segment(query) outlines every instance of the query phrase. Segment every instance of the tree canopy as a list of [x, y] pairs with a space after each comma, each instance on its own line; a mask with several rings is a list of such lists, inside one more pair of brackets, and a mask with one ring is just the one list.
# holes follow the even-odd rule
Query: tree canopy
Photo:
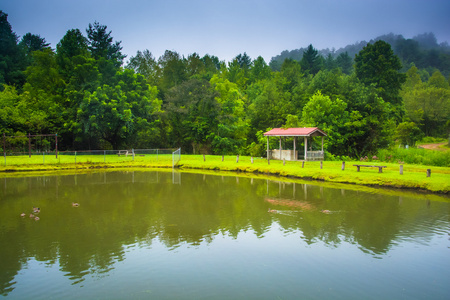
[[[265, 155], [265, 142], [261, 135], [269, 128], [296, 126], [316, 126], [328, 133], [324, 148], [328, 153], [355, 157], [371, 154], [396, 142], [413, 144], [423, 135], [447, 138], [450, 127], [450, 82], [445, 67], [442, 71], [437, 68], [450, 63], [450, 56], [436, 49], [446, 49], [436, 43], [431, 34], [407, 40], [387, 35], [385, 39], [358, 45], [358, 51], [319, 51], [311, 45], [304, 49], [286, 53], [283, 61], [273, 60], [268, 65], [262, 56], [252, 58], [245, 52], [226, 62], [213, 55], [193, 53], [186, 57], [173, 50], [167, 50], [158, 59], [147, 49], [139, 51], [124, 64], [121, 41], [114, 41], [112, 32], [97, 22], [88, 25], [86, 30], [69, 29], [53, 50], [43, 37], [29, 33], [20, 38], [14, 33], [5, 13], [0, 12], [0, 132], [10, 136], [16, 133], [58, 133], [58, 147], [62, 150], [149, 148], [181, 147], [187, 153], [238, 154]], [[426, 68], [421, 64], [428, 60]]]

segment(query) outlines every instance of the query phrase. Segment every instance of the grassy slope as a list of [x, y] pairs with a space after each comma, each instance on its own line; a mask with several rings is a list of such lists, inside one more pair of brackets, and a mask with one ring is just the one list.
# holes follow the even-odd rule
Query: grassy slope
[[[320, 162], [305, 162], [304, 168], [302, 168], [302, 162], [287, 162], [284, 166], [282, 161], [272, 160], [269, 165], [265, 159], [255, 159], [252, 165], [249, 157], [241, 157], [236, 164], [236, 157], [226, 157], [223, 163], [220, 156], [206, 156], [206, 161], [203, 161], [203, 156], [183, 155], [179, 164], [179, 168], [188, 168], [218, 170], [237, 171], [261, 173], [312, 179], [333, 182], [358, 184], [421, 189], [441, 193], [450, 193], [450, 168], [436, 167], [431, 167], [416, 165], [404, 165], [403, 175], [399, 175], [399, 165], [391, 163], [363, 163], [369, 165], [377, 165], [388, 166], [383, 169], [383, 173], [378, 173], [378, 168], [361, 168], [361, 172], [357, 172], [353, 164], [362, 164], [359, 162], [346, 162], [345, 170], [342, 172], [342, 162], [335, 162], [327, 161], [323, 162], [323, 169], [320, 169]], [[426, 177], [426, 173], [427, 169], [431, 169], [431, 177]]]
[[[287, 162], [284, 166], [282, 161], [272, 160], [269, 165], [265, 159], [255, 159], [252, 165], [250, 157], [240, 157], [236, 163], [236, 156], [225, 156], [223, 163], [221, 156], [205, 156], [205, 162], [202, 155], [182, 155], [177, 168], [184, 169], [219, 170], [269, 174], [299, 178], [320, 180], [338, 183], [348, 183], [364, 185], [418, 189], [441, 193], [450, 194], [450, 168], [405, 164], [403, 175], [399, 175], [399, 164], [374, 162], [364, 164], [387, 166], [382, 173], [378, 173], [378, 168], [361, 168], [361, 172], [357, 172], [353, 164], [360, 164], [360, 162], [346, 162], [345, 170], [341, 171], [342, 162], [335, 162], [327, 161], [323, 162], [323, 169], [320, 169], [320, 162], [306, 162], [303, 169], [301, 161], [293, 162]], [[124, 161], [96, 162], [92, 161], [77, 163], [62, 161], [51, 163], [46, 160], [46, 164], [26, 163], [26, 160], [21, 164], [0, 166], [1, 176], [10, 176], [12, 171], [23, 171], [19, 173], [14, 172], [14, 175], [23, 175], [23, 172], [34, 171], [83, 170], [97, 168], [147, 168], [152, 167], [171, 168], [171, 159], [158, 161], [152, 160], [139, 160], [135, 161], [129, 160]], [[431, 169], [431, 177], [426, 177], [426, 169]]]

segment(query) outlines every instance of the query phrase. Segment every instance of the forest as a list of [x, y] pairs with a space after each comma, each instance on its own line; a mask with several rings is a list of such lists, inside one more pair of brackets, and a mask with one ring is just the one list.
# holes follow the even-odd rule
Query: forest
[[[5, 12], [0, 12], [0, 134], [7, 136], [19, 136], [29, 134], [58, 134], [58, 150], [84, 150], [181, 148], [183, 153], [234, 154], [265, 156], [266, 142], [263, 133], [274, 127], [319, 127], [328, 134], [324, 146], [328, 155], [359, 158], [396, 145], [413, 145], [424, 137], [448, 138], [450, 130], [450, 48], [447, 43], [438, 44], [433, 33], [422, 34], [410, 39], [391, 34], [336, 50], [317, 50], [311, 45], [303, 49], [284, 51], [267, 63], [261, 56], [253, 59], [245, 53], [237, 55], [232, 61], [226, 62], [213, 55], [192, 53], [186, 57], [168, 49], [157, 59], [147, 48], [126, 59], [120, 41], [115, 41], [107, 26], [96, 22], [89, 24], [85, 30], [69, 29], [53, 50], [41, 35], [28, 33], [21, 37], [14, 32]], [[9, 140], [9, 150], [13, 149], [15, 141]]]

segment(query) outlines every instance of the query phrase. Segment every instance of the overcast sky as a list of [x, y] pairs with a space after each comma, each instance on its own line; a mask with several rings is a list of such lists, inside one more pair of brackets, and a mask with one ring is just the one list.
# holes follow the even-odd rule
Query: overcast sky
[[218, 56], [220, 60], [228, 61], [239, 54], [245, 52], [253, 59], [261, 55], [269, 64], [271, 57], [279, 54], [284, 50], [291, 50], [312, 45], [317, 49], [330, 48], [340, 48], [363, 40], [367, 41], [378, 36], [392, 32], [410, 38], [418, 34], [429, 32], [435, 33], [439, 43], [450, 40], [450, 0], [247, 0], [94, 0], [0, 0], [0, 9], [8, 14], [8, 20], [17, 35], [22, 36], [29, 32], [40, 35], [54, 48], [69, 29], [78, 28], [84, 33], [89, 24], [97, 21], [110, 30], [115, 41], [122, 41], [123, 51], [128, 57], [136, 55], [136, 51], [148, 49], [158, 59], [166, 49], [175, 51], [185, 56], [196, 52], [201, 56], [208, 54]]

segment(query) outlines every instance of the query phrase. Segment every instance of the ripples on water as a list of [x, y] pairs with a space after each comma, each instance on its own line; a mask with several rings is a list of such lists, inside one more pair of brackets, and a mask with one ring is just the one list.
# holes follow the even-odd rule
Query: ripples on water
[[[75, 175], [2, 179], [0, 209], [3, 213], [0, 223], [0, 298], [71, 299], [88, 298], [111, 299], [228, 299], [232, 298], [277, 299], [386, 299], [450, 299], [450, 290], [447, 281], [450, 275], [449, 202], [426, 199], [426, 195], [419, 196], [398, 194], [384, 191], [368, 193], [354, 190], [330, 188], [303, 182], [292, 183], [263, 179], [198, 174], [154, 172], [112, 172]], [[38, 221], [19, 215], [23, 211], [28, 213], [33, 206], [41, 207]], [[80, 202], [80, 207], [72, 207], [71, 202]]]

